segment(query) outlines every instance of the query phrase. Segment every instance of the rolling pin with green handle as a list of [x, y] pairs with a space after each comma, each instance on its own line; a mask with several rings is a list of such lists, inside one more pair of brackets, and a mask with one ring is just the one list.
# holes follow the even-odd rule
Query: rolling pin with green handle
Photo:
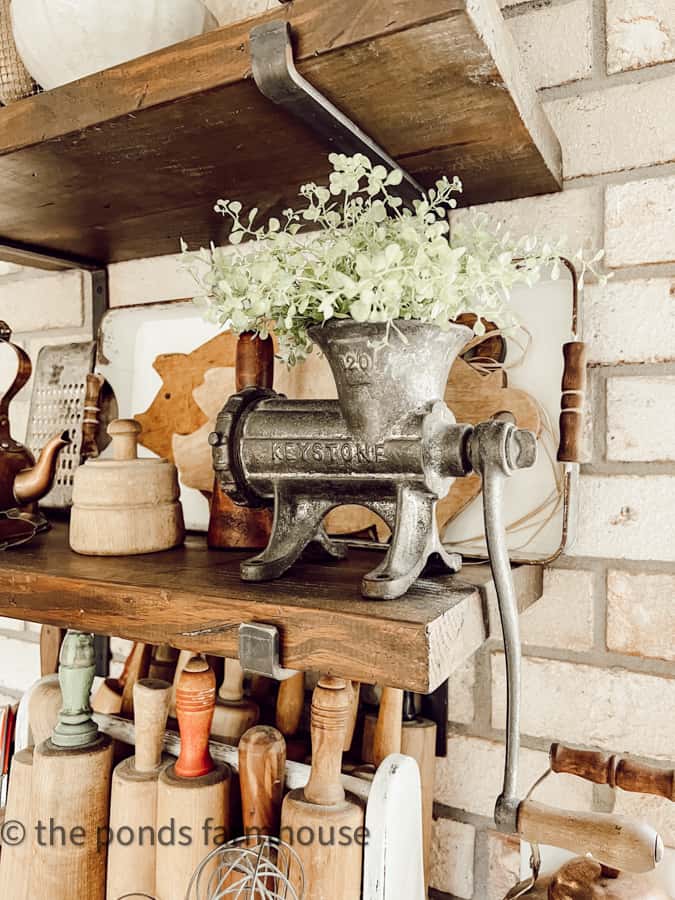
[[675, 770], [652, 766], [634, 761], [629, 758], [595, 751], [576, 750], [555, 742], [550, 749], [551, 768], [553, 772], [574, 775], [597, 784], [605, 784], [629, 792], [644, 793], [662, 797], [675, 802]]

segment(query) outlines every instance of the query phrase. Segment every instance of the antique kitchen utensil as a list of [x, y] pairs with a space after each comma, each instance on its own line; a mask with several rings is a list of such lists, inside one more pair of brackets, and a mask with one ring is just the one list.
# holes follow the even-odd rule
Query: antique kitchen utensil
[[63, 705], [59, 676], [57, 674], [42, 677], [36, 684], [31, 687], [28, 702], [28, 716], [32, 745], [37, 746], [50, 737], [58, 721], [59, 714]]
[[305, 672], [299, 672], [279, 683], [275, 716], [276, 726], [281, 733], [287, 738], [292, 737], [297, 734], [300, 726], [304, 709], [305, 697]]
[[70, 533], [70, 548], [81, 554], [106, 556], [142, 554], [170, 549], [182, 543], [185, 534], [176, 467], [165, 459], [137, 458], [137, 443], [141, 428], [135, 420], [118, 419], [111, 423], [108, 430], [113, 446], [113, 459], [102, 458], [88, 461], [75, 472]]
[[[272, 521], [272, 511], [268, 508], [249, 508], [236, 505], [223, 491], [217, 478], [215, 478], [211, 500], [207, 544], [214, 549], [263, 549], [267, 544], [271, 533]], [[238, 337], [236, 356], [235, 383], [237, 392], [252, 387], [272, 389], [274, 376], [274, 345], [271, 337], [261, 338], [251, 333], [244, 333]]]
[[285, 781], [286, 750], [283, 735], [276, 729], [269, 726], [258, 725], [250, 729], [243, 735], [239, 744], [239, 768], [244, 834], [254, 839], [260, 836], [279, 836], [281, 810]]
[[421, 787], [424, 872], [424, 881], [428, 886], [433, 823], [433, 799], [435, 787], [436, 741], [437, 724], [431, 720], [418, 716], [416, 712], [414, 694], [408, 691], [404, 692], [403, 710], [403, 718], [401, 738], [401, 753], [414, 759], [419, 767]]
[[[31, 795], [32, 851], [29, 896], [49, 898], [53, 900], [105, 900], [106, 842], [100, 835], [107, 835], [113, 749], [110, 738], [100, 734], [91, 717], [89, 698], [95, 670], [94, 636], [69, 631], [62, 645], [59, 676], [63, 700], [63, 708], [51, 738], [35, 747]], [[51, 821], [63, 828], [64, 839], [40, 837], [38, 825], [49, 827]], [[72, 834], [80, 834], [76, 841], [71, 840]]]
[[16, 377], [0, 401], [0, 512], [12, 509], [30, 507], [46, 496], [52, 485], [55, 476], [59, 452], [70, 444], [70, 434], [59, 426], [46, 438], [37, 465], [30, 450], [13, 439], [10, 432], [9, 415], [9, 403], [28, 381], [32, 370], [30, 359], [24, 350], [11, 342], [11, 331], [5, 322], [0, 322], [0, 344], [6, 344], [14, 350], [18, 359], [18, 367]]
[[225, 664], [223, 681], [219, 690], [211, 730], [212, 734], [223, 739], [229, 744], [237, 745], [242, 735], [258, 722], [260, 713], [258, 705], [246, 697], [244, 691], [244, 674], [238, 659], [226, 659]]
[[110, 714], [120, 713], [130, 717], [133, 713], [134, 688], [138, 681], [148, 676], [152, 646], [147, 644], [136, 642], [132, 646], [125, 662], [123, 670], [119, 678], [107, 678], [101, 683], [92, 700], [92, 706], [95, 712]]
[[607, 754], [597, 751], [576, 750], [555, 742], [550, 749], [551, 770], [556, 773], [564, 773], [574, 775], [597, 784], [604, 784], [630, 792], [644, 793], [662, 797], [675, 802], [675, 769], [652, 766], [633, 760], [629, 757]]
[[[312, 329], [312, 336], [330, 361], [340, 400], [313, 401], [288, 400], [267, 389], [250, 388], [231, 397], [218, 418], [216, 430], [210, 435], [214, 464], [221, 486], [236, 502], [252, 506], [275, 504], [274, 530], [266, 551], [240, 565], [243, 580], [262, 581], [280, 577], [298, 558], [308, 543], [316, 540], [331, 557], [342, 558], [345, 549], [328, 538], [321, 523], [327, 512], [340, 504], [363, 504], [378, 513], [393, 530], [392, 542], [382, 563], [362, 580], [362, 593], [372, 599], [391, 599], [404, 595], [431, 558], [446, 571], [457, 572], [461, 565], [460, 555], [447, 553], [440, 541], [435, 515], [437, 500], [447, 494], [454, 478], [474, 472], [482, 461], [493, 457], [504, 460], [504, 473], [532, 466], [536, 458], [536, 437], [505, 422], [506, 430], [458, 425], [443, 399], [450, 366], [472, 333], [459, 324], [445, 333], [417, 322], [401, 322], [385, 344], [378, 325], [354, 323], [345, 320]], [[397, 371], [397, 394], [392, 397], [390, 372]]]
[[98, 453], [97, 443], [99, 414], [99, 398], [104, 380], [92, 374], [96, 358], [96, 341], [83, 342], [43, 347], [39, 352], [35, 368], [26, 442], [32, 453], [37, 456], [54, 433], [67, 432], [70, 442], [60, 455], [51, 489], [42, 502], [44, 507], [65, 509], [71, 507], [74, 476], [79, 466], [87, 458]]
[[353, 743], [358, 717], [360, 698], [361, 686], [360, 682], [352, 681], [351, 686], [352, 693], [350, 710], [345, 731], [345, 738], [343, 746], [343, 752], [348, 753]]
[[168, 681], [171, 685], [173, 683], [176, 667], [179, 655], [179, 651], [169, 645], [165, 644], [153, 648], [151, 660], [148, 672], [148, 677]]
[[134, 756], [123, 761], [114, 769], [111, 794], [110, 827], [113, 835], [124, 834], [122, 830], [133, 835], [132, 842], [112, 840], [108, 851], [107, 900], [115, 900], [127, 894], [142, 893], [154, 896], [156, 892], [156, 839], [140, 840], [143, 834], [157, 835], [157, 802], [159, 773], [164, 765], [162, 747], [167, 718], [171, 686], [168, 682], [145, 678], [134, 685], [134, 706], [136, 743]]
[[[357, 831], [364, 825], [364, 811], [358, 799], [344, 791], [340, 776], [345, 731], [351, 700], [346, 682], [342, 678], [323, 676], [313, 694], [311, 721], [312, 743], [312, 766], [309, 780], [305, 788], [292, 791], [283, 802], [281, 836], [293, 846], [302, 862], [307, 900], [360, 900], [363, 850]], [[320, 828], [325, 833], [332, 827], [336, 833], [349, 835], [350, 840], [328, 847], [318, 839]], [[298, 835], [302, 828], [309, 829], [314, 836], [310, 846]], [[297, 889], [299, 879], [295, 870], [290, 880]]]
[[48, 521], [41, 513], [30, 513], [24, 510], [13, 509], [0, 512], [0, 551], [2, 551], [25, 544], [39, 534], [48, 530], [50, 526]]
[[5, 822], [19, 823], [19, 827], [25, 829], [25, 839], [15, 844], [12, 835], [8, 833], [9, 840], [4, 841], [0, 858], [0, 897], [15, 900], [29, 900], [29, 874], [31, 866], [31, 842], [30, 838], [31, 810], [31, 788], [33, 765], [33, 748], [16, 752], [12, 761]]
[[41, 676], [56, 674], [58, 672], [58, 668], [61, 646], [67, 630], [54, 626], [42, 625], [40, 632], [40, 662]]
[[364, 852], [363, 900], [423, 900], [426, 896], [423, 864], [420, 776], [415, 761], [401, 754], [393, 754], [385, 760], [374, 775], [366, 809], [365, 826], [368, 837]]
[[184, 900], [193, 873], [206, 855], [216, 846], [225, 842], [230, 834], [227, 813], [229, 809], [231, 772], [228, 766], [215, 764], [209, 752], [208, 743], [216, 697], [215, 675], [204, 658], [196, 656], [187, 662], [180, 677], [176, 692], [176, 708], [181, 738], [180, 755], [176, 763], [162, 770], [158, 782], [157, 829], [174, 827], [176, 834], [190, 835], [190, 842], [177, 840], [166, 845], [158, 844], [156, 857], [156, 891], [161, 900]]
[[577, 858], [567, 863], [551, 878], [547, 891], [547, 900], [670, 900], [670, 896], [658, 883], [653, 873], [649, 874], [635, 875], [610, 869], [589, 858]]
[[377, 768], [386, 757], [392, 754], [401, 752], [401, 741], [403, 706], [403, 700], [404, 692], [397, 688], [383, 687], [380, 702], [379, 710], [373, 738], [372, 761]]
[[8, 788], [10, 765], [16, 720], [16, 714], [14, 709], [10, 704], [3, 708], [0, 720], [0, 809], [6, 805]]

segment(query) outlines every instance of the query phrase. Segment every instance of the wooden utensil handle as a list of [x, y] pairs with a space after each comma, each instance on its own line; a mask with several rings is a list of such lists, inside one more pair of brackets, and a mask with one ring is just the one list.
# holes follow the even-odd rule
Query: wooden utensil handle
[[277, 729], [267, 726], [255, 726], [247, 731], [242, 737], [238, 749], [243, 824], [245, 835], [254, 832], [260, 835], [278, 835], [285, 781], [286, 747], [283, 736]]
[[244, 697], [244, 673], [240, 664], [239, 660], [226, 658], [224, 662], [224, 678], [218, 693], [219, 699], [226, 702], [240, 702]]
[[88, 373], [86, 379], [86, 390], [84, 402], [82, 425], [82, 438], [80, 455], [82, 460], [98, 457], [99, 453], [97, 440], [99, 427], [100, 401], [101, 392], [105, 379], [100, 375], [93, 373]]
[[561, 411], [559, 424], [560, 440], [557, 458], [561, 462], [582, 462], [582, 449], [586, 387], [586, 345], [579, 341], [572, 341], [563, 345], [564, 367], [562, 386]]
[[382, 691], [380, 706], [373, 742], [373, 763], [378, 767], [388, 755], [400, 752], [401, 746], [402, 719], [403, 709], [403, 690], [395, 688], [384, 687]]
[[551, 768], [554, 772], [574, 775], [597, 784], [606, 784], [626, 791], [656, 795], [675, 802], [675, 769], [663, 769], [634, 761], [629, 758], [592, 751], [576, 750], [554, 742], [550, 749]]
[[135, 717], [135, 731], [136, 739], [134, 768], [139, 772], [148, 773], [157, 771], [161, 764], [164, 733], [168, 716], [171, 683], [157, 679], [142, 679], [134, 685], [133, 694]]
[[274, 375], [274, 346], [271, 337], [263, 339], [251, 332], [244, 332], [239, 336], [236, 353], [235, 383], [237, 392], [252, 386], [266, 388], [272, 388]]
[[305, 672], [299, 672], [280, 683], [277, 699], [276, 712], [276, 726], [283, 735], [287, 737], [295, 735], [299, 729], [304, 708], [305, 696]]
[[304, 797], [307, 802], [327, 806], [335, 806], [344, 802], [345, 794], [341, 779], [341, 767], [344, 739], [351, 703], [351, 696], [344, 679], [331, 676], [323, 676], [320, 680], [313, 694], [311, 714], [312, 766], [309, 780], [304, 790]]
[[558, 847], [579, 854], [590, 853], [598, 862], [628, 872], [641, 873], [653, 870], [663, 856], [663, 845], [661, 839], [654, 829], [647, 825], [620, 816], [597, 813], [586, 813], [558, 809], [528, 800], [519, 806], [517, 829], [519, 835], [525, 840]]
[[184, 778], [195, 778], [212, 772], [215, 766], [209, 751], [208, 744], [215, 706], [216, 696], [216, 682], [214, 672], [203, 658], [197, 657], [188, 661], [183, 670], [178, 681], [176, 693], [176, 709], [181, 739], [181, 753], [175, 765], [175, 771], [178, 776]]

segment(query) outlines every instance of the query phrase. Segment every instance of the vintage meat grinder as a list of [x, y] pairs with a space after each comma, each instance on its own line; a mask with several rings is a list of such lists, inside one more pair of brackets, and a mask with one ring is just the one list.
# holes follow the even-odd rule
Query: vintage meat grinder
[[243, 580], [266, 581], [284, 574], [311, 541], [317, 541], [331, 556], [342, 557], [345, 549], [327, 536], [321, 522], [331, 509], [344, 504], [364, 505], [379, 514], [392, 530], [392, 542], [381, 565], [364, 577], [361, 588], [365, 597], [384, 600], [403, 596], [430, 561], [446, 571], [457, 572], [461, 566], [460, 555], [447, 552], [440, 541], [435, 514], [436, 502], [447, 494], [454, 479], [478, 470], [483, 475], [488, 538], [499, 502], [501, 480], [517, 469], [533, 466], [536, 456], [536, 437], [506, 422], [492, 421], [474, 427], [457, 423], [443, 399], [449, 371], [458, 353], [472, 336], [470, 330], [458, 324], [446, 332], [418, 322], [401, 321], [386, 335], [385, 326], [342, 320], [312, 329], [312, 337], [328, 358], [337, 387], [339, 400], [290, 400], [272, 390], [252, 387], [232, 396], [219, 415], [215, 432], [210, 436], [215, 470], [223, 490], [237, 503], [254, 507], [274, 504], [275, 516], [271, 538], [265, 551], [240, 566]]

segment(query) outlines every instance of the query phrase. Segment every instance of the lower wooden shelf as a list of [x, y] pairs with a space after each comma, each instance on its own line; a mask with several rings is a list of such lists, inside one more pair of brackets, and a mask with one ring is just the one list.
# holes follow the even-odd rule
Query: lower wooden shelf
[[[421, 579], [404, 599], [381, 602], [363, 600], [358, 589], [362, 575], [377, 564], [377, 551], [350, 551], [348, 561], [328, 564], [301, 562], [279, 581], [262, 584], [245, 583], [239, 579], [239, 563], [246, 554], [207, 550], [203, 536], [188, 536], [185, 546], [165, 553], [125, 558], [94, 558], [79, 556], [69, 550], [66, 524], [60, 523], [34, 542], [0, 556], [0, 615], [152, 643], [234, 657], [238, 654], [238, 625], [244, 621], [277, 625], [281, 638], [281, 664], [286, 667], [332, 673], [367, 683], [377, 682], [425, 693], [431, 692], [480, 647], [489, 634], [494, 617], [489, 614], [491, 579], [488, 567], [467, 567], [458, 575]], [[541, 595], [541, 574], [535, 566], [514, 569], [521, 610], [532, 604]]]

